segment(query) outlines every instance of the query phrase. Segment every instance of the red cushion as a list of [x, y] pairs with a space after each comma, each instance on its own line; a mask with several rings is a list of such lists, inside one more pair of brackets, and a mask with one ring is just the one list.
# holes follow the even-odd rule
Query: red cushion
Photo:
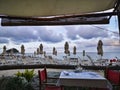
[[42, 81], [46, 79], [45, 75], [45, 71], [43, 70], [40, 72], [41, 78]]
[[108, 70], [107, 77], [108, 80], [115, 84], [120, 84], [120, 72], [113, 70]]
[[43, 82], [47, 82], [47, 76], [46, 69], [41, 70], [43, 71], [38, 70], [38, 72], [40, 83], [41, 85]]
[[113, 59], [113, 62], [116, 62], [116, 59]]

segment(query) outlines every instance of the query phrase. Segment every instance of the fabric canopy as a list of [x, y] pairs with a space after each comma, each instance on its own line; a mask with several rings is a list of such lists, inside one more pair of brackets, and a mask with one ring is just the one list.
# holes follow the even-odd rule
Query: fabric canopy
[[64, 15], [73, 14], [79, 14], [90, 13], [103, 11], [111, 9], [114, 7], [117, 0], [0, 0], [0, 15], [17, 16], [28, 17], [32, 17], [49, 16]]

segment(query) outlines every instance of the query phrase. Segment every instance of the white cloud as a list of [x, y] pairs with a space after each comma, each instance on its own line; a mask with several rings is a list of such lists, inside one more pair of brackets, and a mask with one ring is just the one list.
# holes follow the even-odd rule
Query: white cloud
[[24, 44], [26, 48], [26, 52], [32, 52], [36, 50], [40, 43], [43, 43], [44, 45], [44, 49], [50, 51], [51, 51], [53, 47], [55, 47], [59, 50], [57, 51], [63, 52], [64, 50], [64, 45], [65, 41], [67, 41], [69, 42], [71, 51], [72, 51], [73, 46], [76, 46], [78, 51], [86, 50], [87, 51], [96, 51], [96, 46], [99, 39], [101, 39], [104, 43], [105, 50], [103, 51], [117, 51], [120, 49], [119, 45], [118, 41], [119, 43], [118, 29], [116, 25], [115, 18], [112, 18], [111, 21], [112, 22], [108, 25], [77, 25], [59, 26], [20, 26], [4, 27], [0, 26], [0, 48], [4, 47], [3, 46], [3, 45], [7, 45], [8, 48], [14, 47], [20, 50], [20, 45], [23, 44]]

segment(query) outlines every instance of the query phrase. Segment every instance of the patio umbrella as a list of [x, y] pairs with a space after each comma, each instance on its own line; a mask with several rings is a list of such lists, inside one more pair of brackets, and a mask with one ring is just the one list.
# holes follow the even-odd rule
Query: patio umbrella
[[55, 55], [55, 47], [53, 47], [53, 55]]
[[84, 61], [85, 54], [85, 50], [83, 50], [83, 59]]
[[37, 56], [40, 52], [39, 51], [39, 48], [37, 48]]
[[21, 53], [24, 57], [25, 51], [24, 45], [21, 45]]
[[35, 52], [37, 51], [34, 51], [34, 55], [35, 57], [37, 53]]
[[53, 47], [53, 55], [57, 55], [57, 51], [55, 47]]
[[[67, 54], [70, 55], [69, 46], [68, 42], [65, 42], [64, 48], [64, 52], [66, 55], [66, 60], [67, 58]], [[70, 60], [69, 63], [70, 65]]]
[[76, 55], [76, 46], [74, 46], [73, 49], [73, 54]]
[[69, 54], [69, 46], [68, 42], [65, 42], [64, 49], [65, 51], [64, 52], [65, 54]]
[[83, 56], [85, 56], [85, 50], [83, 50]]
[[2, 55], [5, 56], [6, 52], [6, 46], [3, 46], [3, 50]]
[[102, 59], [103, 54], [103, 50], [102, 45], [103, 47], [103, 43], [100, 39], [98, 42], [97, 50], [97, 54], [101, 56]]
[[5, 55], [6, 51], [6, 46], [3, 46], [3, 55]]
[[39, 53], [42, 55], [43, 53], [43, 45], [41, 43], [39, 47], [40, 51]]

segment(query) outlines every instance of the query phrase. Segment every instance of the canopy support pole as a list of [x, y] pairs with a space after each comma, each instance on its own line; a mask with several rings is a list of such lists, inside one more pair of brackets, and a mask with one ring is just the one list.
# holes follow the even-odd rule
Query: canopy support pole
[[118, 15], [117, 14], [118, 19], [118, 23], [119, 35], [119, 44], [120, 42], [120, 11], [119, 13], [120, 9], [120, 1], [118, 0], [118, 5], [117, 9]]
[[120, 13], [117, 15], [118, 19], [118, 23], [119, 35], [119, 44], [120, 42]]

